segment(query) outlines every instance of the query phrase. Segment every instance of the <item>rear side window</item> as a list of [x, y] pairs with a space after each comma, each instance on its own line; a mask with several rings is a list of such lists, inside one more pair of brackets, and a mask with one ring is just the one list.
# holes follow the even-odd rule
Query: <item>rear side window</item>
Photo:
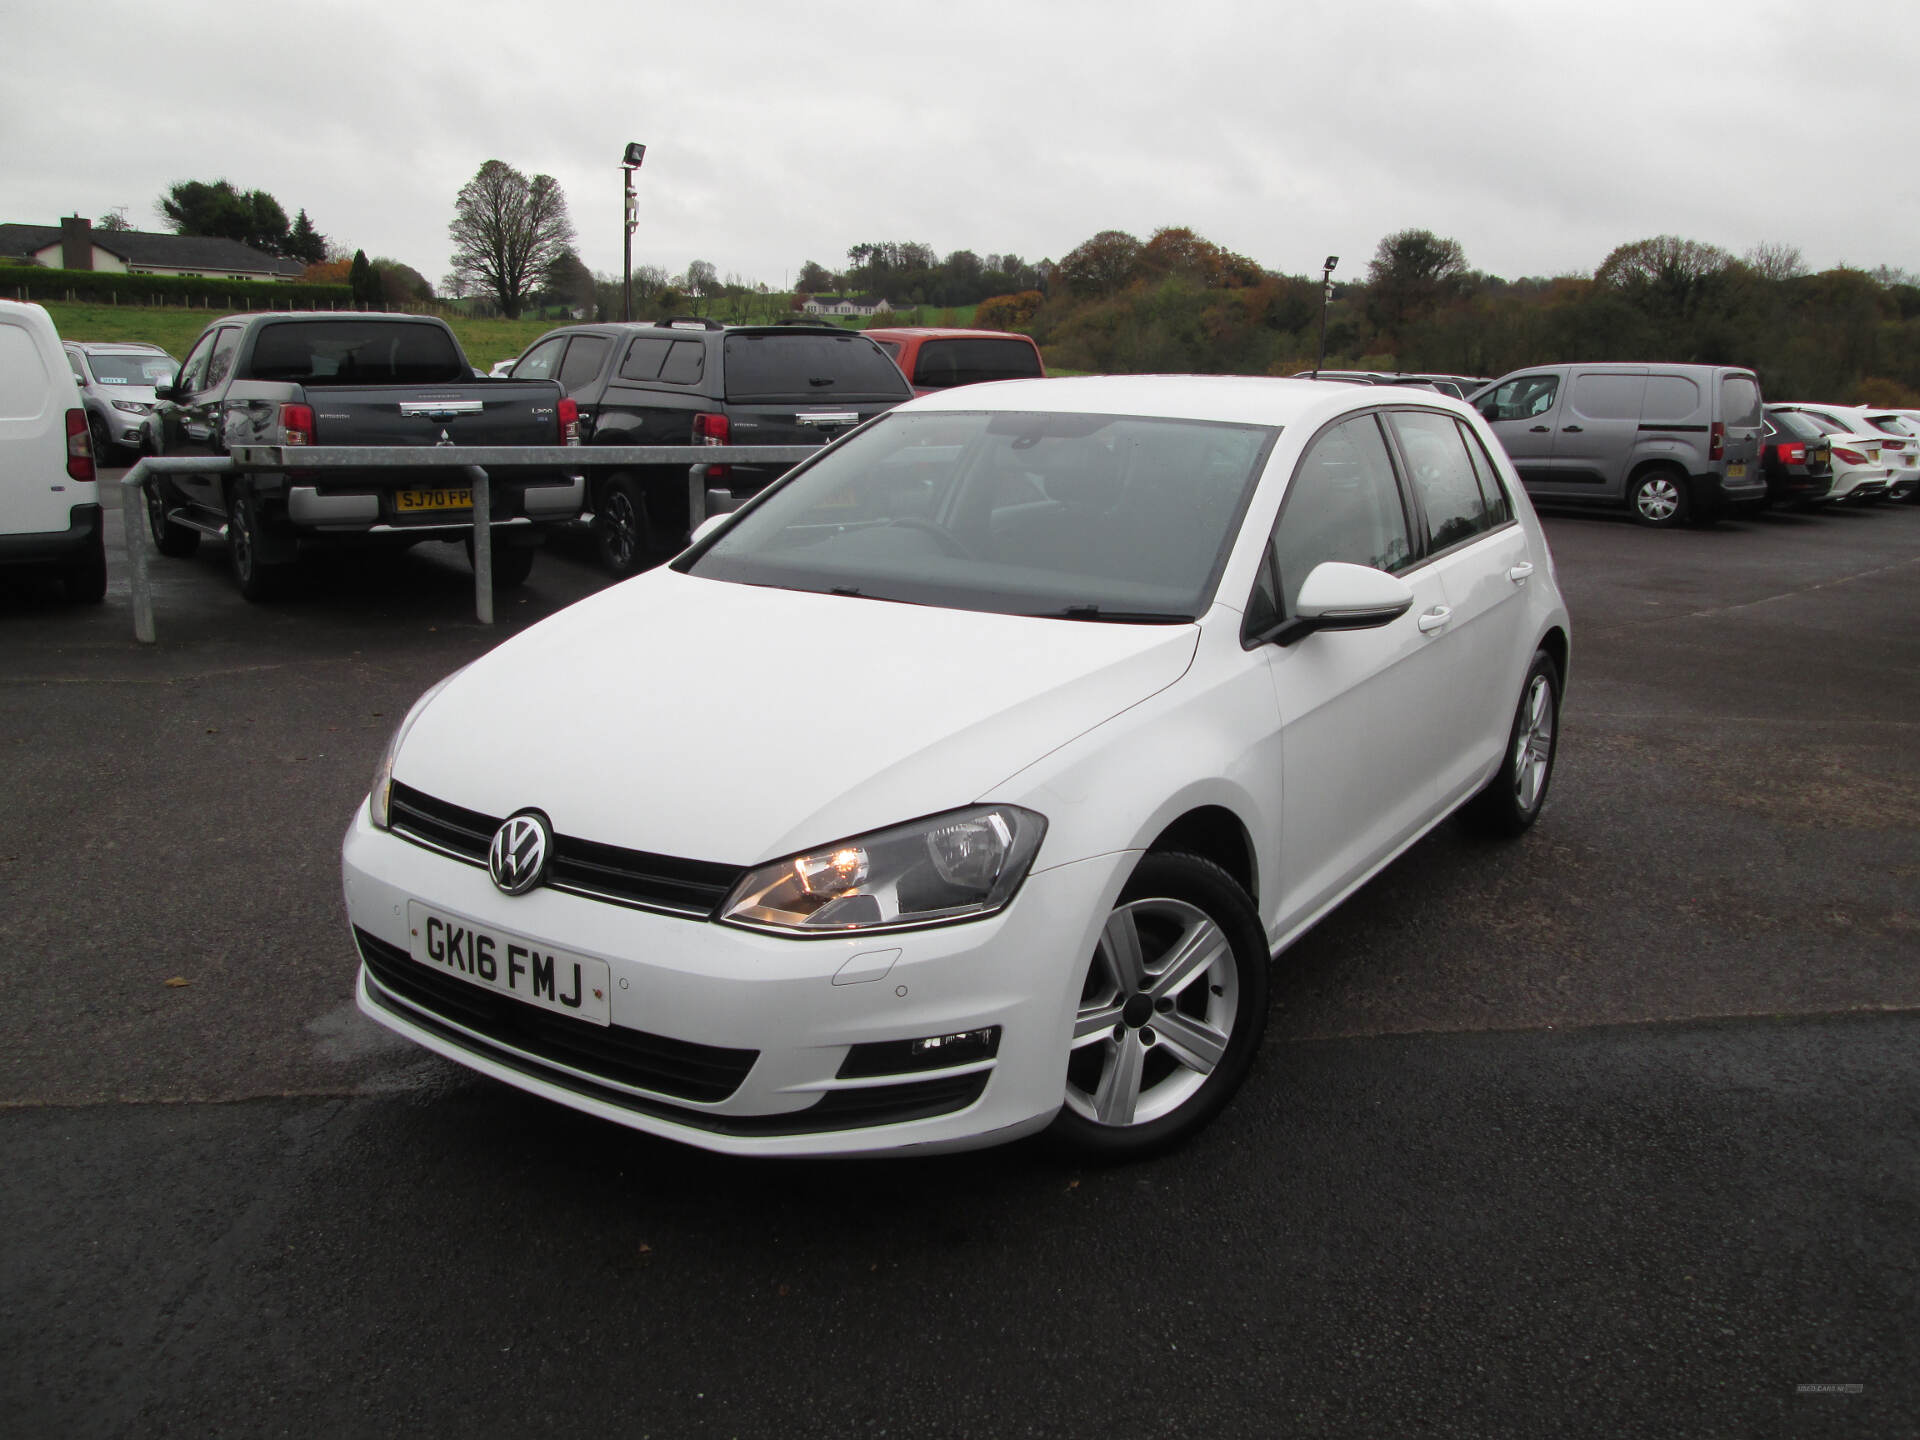
[[672, 342], [663, 337], [638, 337], [631, 342], [621, 364], [619, 372], [620, 378], [637, 381], [649, 381], [658, 378], [664, 360]]
[[1695, 419], [1701, 407], [1701, 395], [1699, 385], [1690, 377], [1675, 375], [1653, 375], [1648, 378], [1642, 419], [1646, 423], [1654, 424], [1683, 422]]
[[1391, 411], [1388, 417], [1407, 464], [1414, 490], [1426, 517], [1432, 550], [1441, 550], [1468, 540], [1490, 527], [1483, 496], [1459, 428], [1450, 416], [1427, 412]]
[[512, 367], [510, 374], [513, 379], [550, 379], [554, 377], [555, 368], [560, 362], [566, 336], [556, 336], [537, 345], [529, 351]]
[[[50, 378], [32, 335], [22, 326], [0, 322], [0, 420], [36, 419], [46, 412], [51, 389]], [[73, 394], [69, 386], [66, 394]]]
[[1513, 518], [1512, 505], [1494, 462], [1478, 438], [1464, 423], [1460, 428], [1482, 492], [1489, 528], [1506, 524]]
[[674, 341], [666, 357], [659, 378], [672, 384], [691, 385], [700, 382], [704, 375], [705, 345], [698, 341]]
[[1752, 427], [1759, 425], [1761, 413], [1761, 396], [1758, 384], [1752, 376], [1740, 374], [1729, 374], [1721, 378], [1721, 422], [1729, 426]]
[[1039, 377], [1042, 373], [1040, 361], [1033, 345], [1016, 340], [984, 338], [931, 340], [922, 345], [915, 362], [914, 383], [927, 388], [944, 388], [996, 380]]
[[765, 400], [821, 401], [850, 400], [905, 400], [912, 394], [901, 373], [873, 341], [855, 334], [839, 336], [797, 332], [729, 335], [725, 341], [726, 397], [738, 401]]
[[598, 336], [576, 336], [570, 344], [558, 378], [562, 387], [569, 395], [589, 384], [599, 374], [611, 345], [610, 339]]
[[1572, 407], [1588, 418], [1611, 420], [1639, 420], [1647, 382], [1646, 375], [1584, 373], [1575, 377], [1571, 389]]
[[446, 384], [470, 378], [471, 373], [450, 333], [435, 325], [374, 320], [280, 322], [263, 327], [255, 343], [252, 366], [254, 378], [322, 386], [364, 384]]

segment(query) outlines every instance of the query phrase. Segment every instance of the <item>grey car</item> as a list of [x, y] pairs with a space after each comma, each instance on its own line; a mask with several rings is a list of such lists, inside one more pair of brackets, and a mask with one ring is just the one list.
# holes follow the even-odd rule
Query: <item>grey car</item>
[[1730, 510], [1763, 504], [1768, 492], [1760, 459], [1763, 426], [1761, 386], [1753, 370], [1700, 364], [1546, 364], [1509, 373], [1469, 397], [1504, 444], [1530, 496], [1543, 502], [1624, 507], [1637, 522], [1661, 527], [1715, 519]]
[[121, 450], [151, 454], [156, 448], [155, 385], [170, 383], [178, 370], [178, 361], [158, 346], [139, 342], [68, 342], [63, 346], [82, 396], [96, 457], [106, 464]]

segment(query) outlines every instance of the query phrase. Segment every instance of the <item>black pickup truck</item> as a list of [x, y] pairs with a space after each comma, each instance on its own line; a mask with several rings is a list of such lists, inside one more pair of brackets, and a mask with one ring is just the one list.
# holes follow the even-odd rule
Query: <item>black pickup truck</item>
[[[438, 318], [384, 313], [286, 313], [229, 316], [212, 322], [190, 348], [174, 385], [156, 387], [161, 454], [219, 456], [240, 445], [411, 446], [552, 446], [577, 442], [573, 407], [553, 380], [477, 378], [449, 327]], [[363, 470], [165, 476], [147, 488], [149, 520], [157, 549], [173, 557], [192, 554], [203, 534], [225, 535], [233, 574], [248, 599], [267, 598], [291, 569], [301, 540], [343, 539], [403, 546], [428, 540], [471, 540], [473, 496], [457, 470], [371, 466]], [[580, 475], [511, 468], [490, 473], [494, 582], [505, 588], [525, 581], [543, 531], [578, 518], [586, 489]]]
[[[822, 324], [723, 326], [711, 320], [683, 317], [648, 323], [606, 323], [569, 326], [541, 336], [508, 372], [516, 380], [555, 378], [578, 409], [583, 442], [599, 446], [804, 445], [832, 439], [914, 395], [896, 364], [867, 336]], [[593, 474], [590, 499], [600, 560], [617, 574], [632, 573], [651, 550], [674, 549], [684, 542], [689, 526], [688, 463]], [[739, 497], [756, 493], [788, 466], [717, 466], [708, 479]]]

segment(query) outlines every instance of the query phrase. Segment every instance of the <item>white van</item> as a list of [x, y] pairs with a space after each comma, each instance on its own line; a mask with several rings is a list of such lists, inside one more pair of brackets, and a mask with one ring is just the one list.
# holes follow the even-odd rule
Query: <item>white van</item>
[[106, 571], [102, 514], [85, 412], [52, 320], [41, 305], [0, 300], [0, 568], [29, 567], [58, 571], [72, 600], [98, 603], [105, 595]]

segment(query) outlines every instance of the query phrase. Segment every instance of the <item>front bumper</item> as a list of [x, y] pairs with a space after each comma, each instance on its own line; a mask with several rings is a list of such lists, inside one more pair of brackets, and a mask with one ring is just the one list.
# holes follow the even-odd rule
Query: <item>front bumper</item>
[[[1061, 1104], [1073, 1014], [1087, 958], [1132, 856], [1109, 856], [1034, 873], [1007, 909], [982, 921], [860, 938], [788, 939], [542, 889], [511, 898], [496, 890], [483, 869], [374, 828], [361, 807], [342, 847], [347, 910], [362, 957], [357, 1003], [370, 1018], [438, 1053], [529, 1092], [636, 1129], [730, 1154], [829, 1155], [904, 1149], [959, 1149], [1000, 1142], [1045, 1126]], [[487, 928], [604, 960], [609, 967], [612, 1024], [556, 1036], [544, 1011], [530, 1031], [524, 1005], [410, 958], [409, 906], [414, 899]], [[998, 1028], [992, 1055], [949, 1066], [932, 1059], [906, 1060], [907, 1041]], [[491, 1019], [461, 1002], [475, 990], [497, 1011]]]

